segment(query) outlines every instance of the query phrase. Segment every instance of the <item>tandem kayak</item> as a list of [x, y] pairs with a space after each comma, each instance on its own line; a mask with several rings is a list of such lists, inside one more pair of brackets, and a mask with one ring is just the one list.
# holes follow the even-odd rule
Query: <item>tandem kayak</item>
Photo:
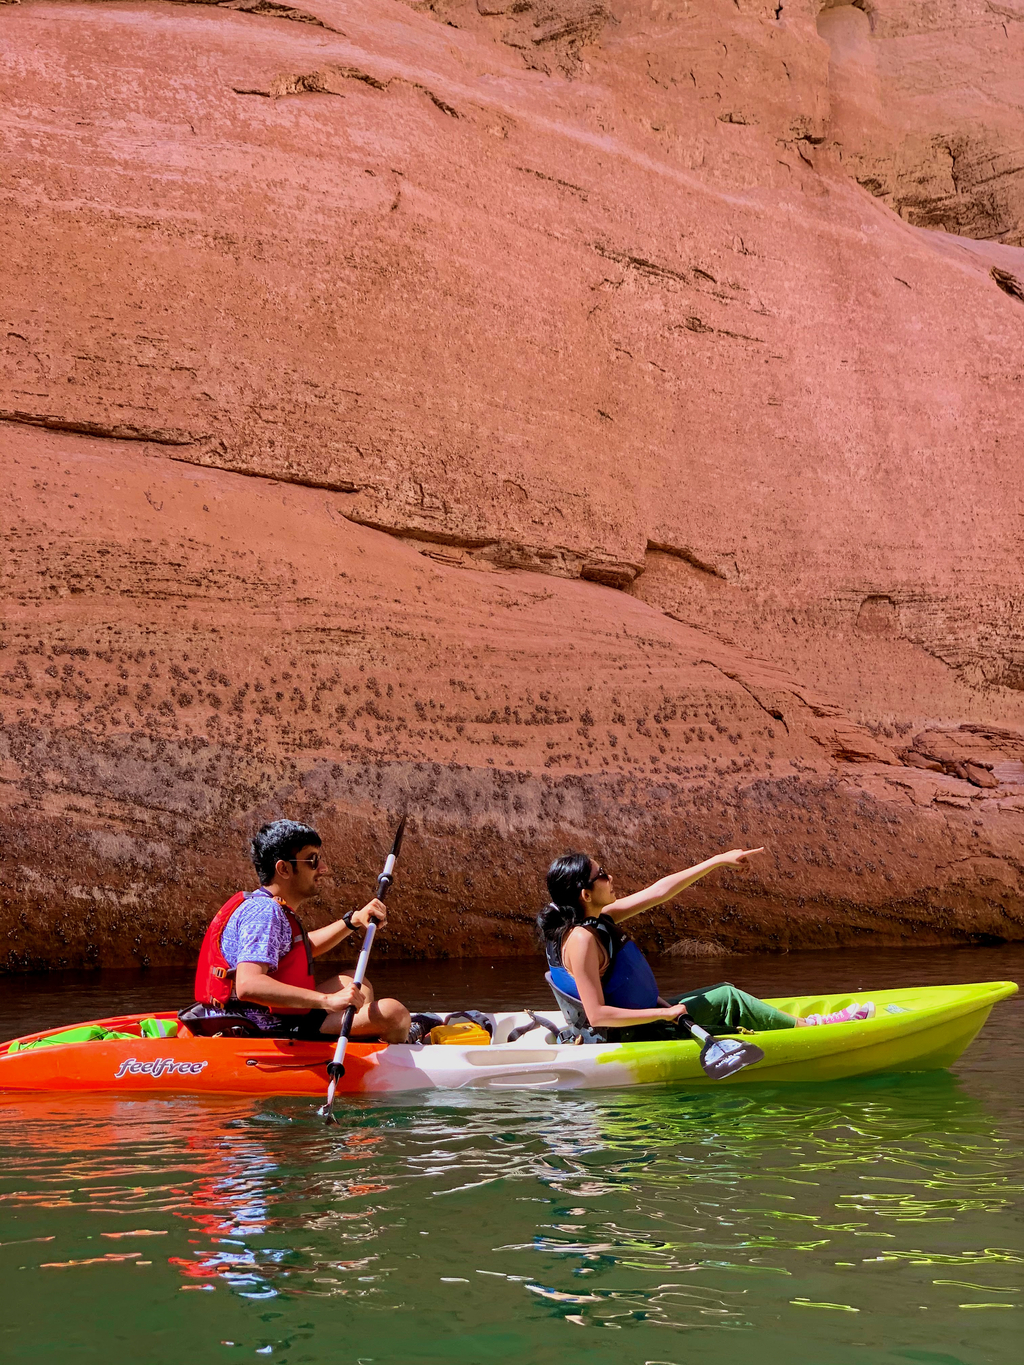
[[[722, 1081], [710, 1081], [699, 1066], [699, 1045], [691, 1040], [578, 1045], [561, 1043], [542, 1026], [508, 1043], [509, 1034], [532, 1021], [526, 1013], [499, 1012], [488, 1015], [494, 1032], [490, 1044], [465, 1046], [350, 1042], [338, 1093], [369, 1094], [438, 1089], [496, 1089], [567, 1090], [665, 1084], [693, 1087], [830, 1081], [870, 1075], [943, 1069], [958, 1058], [983, 1026], [994, 1004], [1018, 991], [1012, 981], [911, 988], [871, 992], [877, 1015], [861, 1022], [749, 1034], [765, 1054], [763, 1060]], [[77, 1026], [75, 1041], [56, 1040], [68, 1026], [26, 1036], [0, 1046], [0, 1091], [91, 1091], [323, 1097], [334, 1043], [273, 1039], [195, 1036], [170, 1013], [122, 1015]], [[799, 1016], [840, 1010], [853, 1001], [849, 993], [771, 1000], [776, 1007]], [[561, 1024], [561, 1015], [551, 1010], [544, 1017]]]

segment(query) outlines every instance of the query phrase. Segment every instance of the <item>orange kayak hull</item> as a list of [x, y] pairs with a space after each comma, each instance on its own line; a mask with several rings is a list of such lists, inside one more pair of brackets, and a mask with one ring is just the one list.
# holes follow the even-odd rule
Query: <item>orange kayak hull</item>
[[[323, 1097], [328, 1084], [326, 1067], [334, 1052], [333, 1041], [310, 1042], [273, 1038], [198, 1038], [181, 1028], [177, 1038], [137, 1038], [65, 1044], [0, 1054], [0, 1091], [113, 1091], [132, 1094], [147, 1093], [227, 1094]], [[388, 1046], [378, 1042], [349, 1042], [345, 1060], [345, 1074], [339, 1082], [338, 1093], [363, 1093], [367, 1076], [377, 1066], [376, 1056]], [[143, 1018], [175, 1020], [174, 1013], [146, 1013], [89, 1021], [114, 1032], [134, 1032]], [[60, 1027], [17, 1040], [22, 1044], [64, 1031]]]

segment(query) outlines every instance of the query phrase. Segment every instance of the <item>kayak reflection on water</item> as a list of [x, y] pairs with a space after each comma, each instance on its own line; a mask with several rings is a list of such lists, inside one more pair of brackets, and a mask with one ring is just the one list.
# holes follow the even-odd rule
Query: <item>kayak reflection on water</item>
[[[329, 1141], [301, 1102], [226, 1103], [177, 1098], [154, 1104], [82, 1096], [75, 1125], [68, 1125], [66, 1104], [35, 1097], [3, 1102], [4, 1129], [20, 1174], [18, 1207], [49, 1209], [45, 1231], [58, 1234], [58, 1246], [39, 1246], [39, 1260], [54, 1263], [78, 1254], [65, 1230], [84, 1222], [90, 1231], [119, 1234], [98, 1252], [139, 1255], [173, 1271], [185, 1288], [222, 1287], [243, 1300], [373, 1293], [386, 1303], [418, 1294], [415, 1267], [434, 1268], [431, 1234], [449, 1233], [442, 1269], [465, 1275], [464, 1264], [513, 1274], [547, 1269], [547, 1281], [567, 1290], [579, 1269], [619, 1271], [640, 1261], [648, 1271], [691, 1271], [728, 1264], [755, 1269], [767, 1250], [788, 1255], [791, 1272], [831, 1243], [827, 1266], [870, 1232], [863, 1255], [903, 1253], [922, 1259], [922, 1225], [892, 1222], [889, 1199], [906, 1219], [912, 1199], [941, 1201], [943, 1220], [926, 1226], [933, 1241], [962, 1239], [958, 1199], [966, 1216], [997, 1212], [1014, 1185], [1013, 1151], [991, 1141], [999, 1129], [992, 1112], [948, 1073], [745, 1092], [733, 1090], [683, 1094], [665, 1086], [607, 1097], [447, 1092], [411, 1106], [400, 1098], [352, 1102], [346, 1127]], [[55, 1206], [54, 1187], [67, 1188], [70, 1175], [87, 1198]], [[359, 1280], [389, 1266], [392, 1284]], [[480, 1217], [466, 1219], [467, 1199]]]

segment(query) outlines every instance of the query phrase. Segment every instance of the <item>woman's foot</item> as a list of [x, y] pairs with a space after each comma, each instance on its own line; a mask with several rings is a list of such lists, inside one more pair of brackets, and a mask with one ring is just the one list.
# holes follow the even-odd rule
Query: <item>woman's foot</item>
[[843, 1010], [826, 1015], [812, 1014], [804, 1018], [797, 1019], [797, 1026], [815, 1026], [867, 1020], [873, 1017], [875, 1013], [875, 1006], [873, 1002], [860, 1003], [854, 1002]]

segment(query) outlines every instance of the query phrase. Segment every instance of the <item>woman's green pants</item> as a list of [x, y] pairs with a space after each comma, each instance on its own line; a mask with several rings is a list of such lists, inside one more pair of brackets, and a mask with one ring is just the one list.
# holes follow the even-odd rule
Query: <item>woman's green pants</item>
[[[796, 1027], [793, 1017], [728, 983], [721, 984], [666, 998], [673, 1004], [686, 1003], [688, 1017], [696, 1024], [714, 1033], [730, 1033], [742, 1028], [754, 1031], [769, 1031]], [[688, 1036], [672, 1021], [654, 1021], [650, 1023], [625, 1028], [604, 1030], [603, 1034], [610, 1041], [622, 1042], [663, 1040]]]
[[769, 1031], [796, 1027], [793, 1017], [728, 983], [721, 983], [714, 986], [672, 997], [671, 1003], [686, 1003], [688, 1016], [698, 1025], [710, 1031], [728, 1032], [742, 1028], [754, 1031]]

